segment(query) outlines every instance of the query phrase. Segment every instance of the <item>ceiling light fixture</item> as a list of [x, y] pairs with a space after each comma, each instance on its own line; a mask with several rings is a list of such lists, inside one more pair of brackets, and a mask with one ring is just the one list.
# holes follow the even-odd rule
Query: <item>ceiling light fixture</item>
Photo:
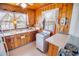
[[25, 3], [18, 3], [15, 5], [18, 5], [23, 8], [26, 8], [27, 6], [27, 4]]
[[27, 4], [26, 3], [22, 3], [19, 5], [23, 8], [26, 8], [27, 6]]

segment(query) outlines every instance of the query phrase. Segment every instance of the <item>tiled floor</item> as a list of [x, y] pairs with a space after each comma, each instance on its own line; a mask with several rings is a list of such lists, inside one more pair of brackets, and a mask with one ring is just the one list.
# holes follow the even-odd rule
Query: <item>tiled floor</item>
[[10, 51], [9, 54], [11, 56], [45, 56], [47, 55], [41, 52], [37, 49], [36, 48], [35, 44], [36, 46], [35, 42], [32, 42], [32, 43], [24, 45], [25, 46], [20, 47]]

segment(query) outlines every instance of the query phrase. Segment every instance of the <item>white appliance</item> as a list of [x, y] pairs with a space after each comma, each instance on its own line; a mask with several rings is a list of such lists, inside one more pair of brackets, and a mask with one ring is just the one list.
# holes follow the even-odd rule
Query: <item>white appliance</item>
[[6, 52], [5, 49], [4, 44], [1, 37], [0, 38], [0, 56], [6, 56]]
[[50, 32], [48, 31], [44, 31], [42, 32], [37, 34], [36, 37], [36, 47], [43, 52], [46, 52], [48, 47], [47, 43], [45, 39], [49, 37], [50, 36]]

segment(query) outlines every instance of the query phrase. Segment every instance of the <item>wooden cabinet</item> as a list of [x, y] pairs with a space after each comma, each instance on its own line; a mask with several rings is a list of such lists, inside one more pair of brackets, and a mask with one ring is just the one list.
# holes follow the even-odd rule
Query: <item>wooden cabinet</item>
[[31, 38], [30, 32], [27, 32], [26, 35], [26, 37], [27, 35], [26, 40], [28, 43], [31, 42], [32, 39]]
[[8, 47], [8, 50], [11, 50], [15, 48], [19, 47], [23, 45], [31, 42], [35, 40], [36, 35], [36, 31], [30, 31], [32, 32], [20, 33], [22, 34], [17, 34], [10, 36], [6, 36], [5, 39], [6, 42]]
[[31, 38], [30, 36], [31, 40], [32, 41], [36, 40], [36, 32], [34, 31], [32, 32], [30, 32]]
[[49, 43], [48, 54], [50, 56], [57, 56], [58, 52], [58, 47], [54, 45]]
[[34, 32], [29, 32], [28, 35], [28, 42], [31, 42], [36, 40], [36, 31], [32, 31]]
[[21, 38], [19, 34], [16, 35], [17, 42], [16, 42], [19, 48], [20, 45], [21, 47]]
[[26, 34], [25, 32], [25, 43], [28, 43], [29, 35], [28, 31]]
[[15, 36], [10, 36], [11, 45], [10, 43], [11, 47], [11, 49], [14, 49], [16, 46], [14, 40], [15, 40]]
[[26, 42], [25, 38], [26, 40], [25, 33], [21, 33], [23, 34], [20, 34], [21, 40], [21, 45], [27, 44], [26, 43]]
[[25, 34], [26, 40], [25, 38], [26, 43], [28, 43], [34, 41], [36, 37], [36, 31], [31, 31], [33, 32], [28, 32]]
[[5, 40], [7, 44], [8, 48], [8, 50], [14, 49], [15, 47], [14, 41], [14, 37], [12, 36], [7, 36], [6, 38], [5, 36]]
[[7, 44], [9, 51], [11, 49], [11, 45], [9, 44], [11, 44], [10, 39], [10, 37], [5, 37], [6, 40], [5, 40]]

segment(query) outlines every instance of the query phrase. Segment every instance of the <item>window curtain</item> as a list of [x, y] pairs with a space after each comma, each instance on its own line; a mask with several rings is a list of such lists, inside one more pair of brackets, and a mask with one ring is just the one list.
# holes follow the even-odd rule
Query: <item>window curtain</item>
[[36, 27], [38, 27], [42, 29], [44, 28], [43, 25], [44, 19], [43, 15], [42, 15], [38, 17], [39, 21], [36, 23]]
[[45, 24], [44, 29], [47, 30], [52, 31], [53, 33], [55, 26], [56, 22], [58, 19], [59, 9], [57, 7], [56, 9], [50, 10], [43, 12], [43, 16], [45, 21]]

